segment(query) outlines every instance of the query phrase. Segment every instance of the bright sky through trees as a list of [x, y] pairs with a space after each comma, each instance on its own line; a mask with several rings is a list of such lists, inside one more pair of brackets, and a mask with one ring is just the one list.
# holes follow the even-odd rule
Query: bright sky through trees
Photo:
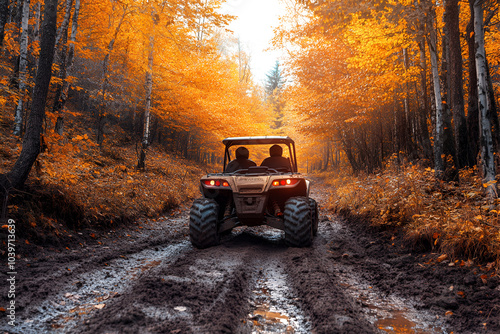
[[223, 12], [238, 17], [227, 27], [233, 31], [235, 37], [239, 37], [243, 47], [251, 55], [251, 69], [257, 83], [261, 84], [265, 81], [267, 73], [274, 67], [276, 60], [279, 60], [281, 53], [276, 50], [267, 50], [271, 45], [270, 41], [273, 37], [273, 29], [279, 25], [279, 16], [284, 14], [285, 10], [285, 6], [281, 0], [228, 0], [223, 6]]

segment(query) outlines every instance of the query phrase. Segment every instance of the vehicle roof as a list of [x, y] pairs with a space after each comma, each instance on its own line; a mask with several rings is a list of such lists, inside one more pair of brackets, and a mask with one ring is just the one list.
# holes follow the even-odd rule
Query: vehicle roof
[[286, 136], [254, 136], [252, 137], [233, 137], [227, 138], [222, 141], [224, 145], [228, 146], [237, 145], [247, 145], [270, 144], [293, 144], [294, 142], [290, 137]]

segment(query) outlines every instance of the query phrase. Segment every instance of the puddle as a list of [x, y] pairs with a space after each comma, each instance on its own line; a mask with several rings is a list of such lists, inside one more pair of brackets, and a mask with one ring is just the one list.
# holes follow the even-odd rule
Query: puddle
[[392, 318], [379, 319], [375, 322], [376, 327], [388, 333], [412, 333], [416, 334], [433, 333], [437, 333], [444, 332], [439, 328], [434, 328], [432, 332], [427, 331], [418, 329], [416, 324], [406, 318], [404, 313], [400, 312], [393, 311]]
[[281, 242], [284, 237], [284, 231], [265, 225], [261, 225], [259, 226], [255, 226], [251, 227], [247, 226], [237, 227], [233, 230], [233, 234], [246, 233], [255, 236], [259, 238], [265, 239], [269, 242], [273, 243], [277, 243]]
[[[363, 308], [368, 320], [383, 333], [408, 333], [425, 334], [448, 333], [443, 320], [438, 318], [429, 312], [415, 309], [410, 301], [393, 295], [385, 296], [367, 282], [361, 280], [355, 268], [337, 263], [333, 270], [339, 281], [339, 284], [345, 288], [344, 290], [357, 300], [361, 301]], [[330, 222], [333, 231], [339, 231], [343, 228], [339, 223]]]
[[285, 279], [286, 275], [282, 269], [274, 265], [270, 265], [265, 270], [261, 270], [251, 297], [250, 303], [254, 308], [246, 320], [246, 324], [250, 327], [252, 333], [310, 333], [311, 327], [307, 319], [298, 306], [297, 299], [293, 297]]
[[152, 249], [146, 249], [138, 253], [111, 260], [100, 269], [76, 276], [72, 284], [61, 286], [59, 294], [49, 300], [44, 301], [41, 305], [33, 307], [30, 319], [20, 319], [15, 327], [8, 328], [21, 333], [51, 333], [55, 332], [70, 333], [75, 326], [89, 315], [106, 307], [113, 297], [122, 293], [145, 272], [153, 269], [158, 266], [172, 263], [179, 258], [184, 251], [190, 248], [190, 244], [187, 240], [181, 243]]

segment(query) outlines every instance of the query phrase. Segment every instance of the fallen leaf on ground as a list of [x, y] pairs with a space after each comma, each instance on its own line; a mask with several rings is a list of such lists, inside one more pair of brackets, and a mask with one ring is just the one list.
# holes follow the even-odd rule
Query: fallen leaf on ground
[[439, 262], [441, 262], [447, 259], [448, 257], [448, 255], [447, 254], [443, 254], [441, 255], [437, 258], [438, 263]]

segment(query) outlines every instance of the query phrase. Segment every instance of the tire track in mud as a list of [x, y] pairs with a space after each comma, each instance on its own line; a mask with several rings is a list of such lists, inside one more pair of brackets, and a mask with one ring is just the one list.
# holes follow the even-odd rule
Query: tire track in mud
[[[367, 256], [365, 249], [357, 243], [357, 237], [338, 217], [324, 217], [322, 233], [318, 240], [321, 246], [315, 247], [316, 256], [320, 261], [322, 267], [336, 277], [336, 283], [361, 306], [361, 310], [365, 315], [369, 322], [375, 326], [379, 333], [404, 333], [408, 332], [421, 334], [432, 333], [448, 333], [447, 326], [436, 314], [421, 308], [415, 300], [392, 293], [383, 292], [376, 288], [377, 282], [371, 281], [371, 274], [359, 263], [364, 263], [372, 268], [377, 266], [379, 271], [393, 271], [387, 275], [398, 275], [397, 269], [393, 268], [388, 264], [378, 259]], [[351, 257], [356, 258], [358, 264], [351, 264], [346, 261], [339, 261]]]
[[35, 302], [27, 307], [25, 313], [30, 315], [14, 327], [2, 328], [6, 330], [23, 333], [49, 333], [58, 332], [71, 333], [76, 325], [96, 313], [108, 303], [112, 303], [114, 298], [124, 293], [129, 285], [140, 278], [144, 273], [151, 271], [158, 266], [167, 266], [175, 260], [191, 247], [188, 242], [183, 242], [171, 245], [145, 249], [139, 252], [113, 259], [88, 271], [72, 276], [70, 282], [63, 282], [53, 281], [53, 286], [58, 291], [53, 293], [40, 303]]
[[235, 253], [223, 246], [219, 246], [204, 250], [193, 250], [187, 253], [169, 266], [159, 267], [143, 276], [110, 306], [105, 308], [76, 330], [80, 333], [127, 333], [149, 332], [186, 333], [234, 333], [247, 310], [248, 280], [250, 276], [247, 269], [249, 259], [245, 250]]
[[319, 333], [375, 333], [376, 331], [373, 325], [366, 319], [364, 314], [361, 310], [360, 303], [345, 292], [335, 275], [326, 268], [324, 260], [315, 249], [321, 240], [316, 239], [311, 249], [290, 249], [285, 258], [286, 264], [286, 272], [290, 278], [290, 283], [291, 287], [295, 292], [305, 313], [310, 317], [312, 325], [312, 331]]
[[305, 315], [301, 308], [299, 300], [294, 292], [289, 286], [289, 278], [285, 271], [284, 264], [281, 258], [284, 250], [278, 250], [262, 249], [266, 255], [254, 260], [252, 264], [253, 277], [250, 283], [252, 288], [251, 294], [248, 298], [250, 307], [250, 312], [245, 320], [240, 332], [263, 333], [311, 333], [311, 325], [309, 317]]
[[[108, 231], [88, 230], [74, 231], [75, 236], [90, 235], [92, 237], [76, 238], [73, 248], [53, 245], [45, 247], [35, 246], [23, 253], [17, 266], [16, 297], [16, 326], [10, 326], [0, 320], [0, 332], [13, 333], [23, 333], [72, 332], [66, 329], [95, 311], [92, 306], [116, 296], [119, 292], [110, 292], [105, 290], [119, 287], [123, 288], [130, 277], [124, 277], [138, 270], [144, 270], [153, 264], [148, 261], [151, 257], [148, 253], [159, 253], [180, 244], [191, 247], [185, 237], [187, 230], [184, 225], [185, 216], [168, 217], [168, 224], [164, 218], [155, 222], [139, 221], [126, 228], [114, 229]], [[0, 305], [4, 304], [7, 296], [4, 285], [0, 285]], [[114, 277], [113, 272], [121, 278], [111, 286], [109, 279]], [[100, 291], [90, 288], [97, 283], [103, 287]], [[131, 262], [130, 266], [126, 264], [128, 258]], [[175, 229], [170, 225], [173, 221]]]

